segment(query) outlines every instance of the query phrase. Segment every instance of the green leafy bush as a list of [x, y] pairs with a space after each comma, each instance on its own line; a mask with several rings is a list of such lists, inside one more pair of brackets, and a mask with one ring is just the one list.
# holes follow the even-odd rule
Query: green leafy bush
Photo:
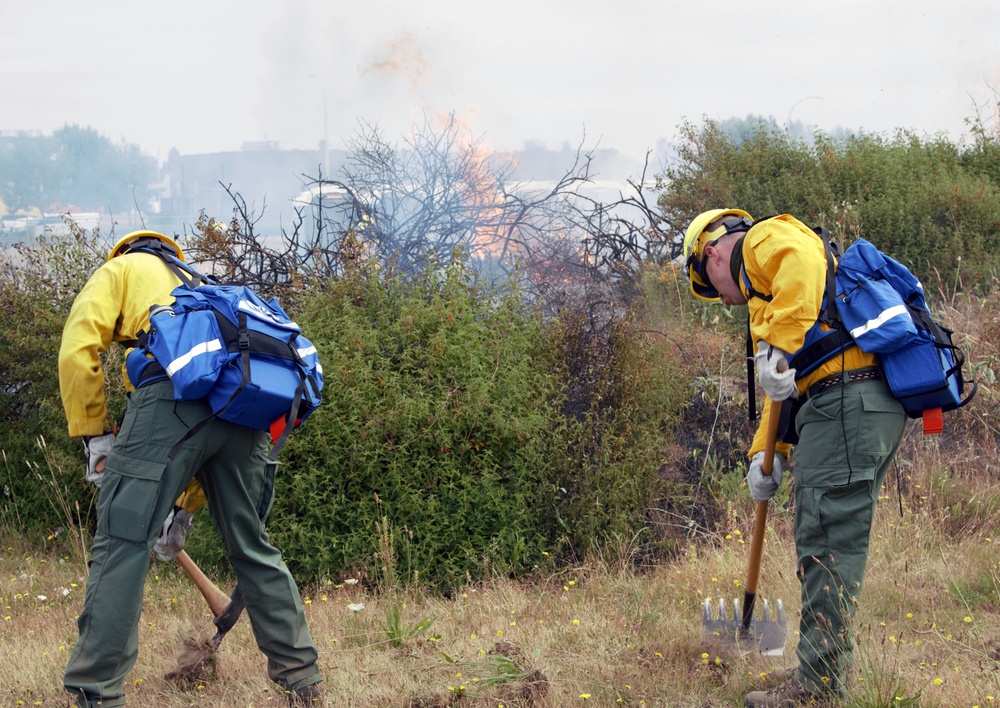
[[[3, 452], [2, 491], [0, 498], [0, 523], [31, 539], [43, 539], [70, 524], [90, 525], [95, 489], [84, 480], [83, 453], [79, 443], [70, 439], [59, 392], [58, 355], [63, 323], [78, 289], [107, 252], [101, 235], [77, 231], [70, 236], [46, 237], [33, 246], [22, 246], [0, 256], [0, 393], [0, 448]], [[120, 382], [121, 353], [112, 351], [104, 364], [110, 378], [106, 393], [113, 416], [125, 408]], [[62, 501], [57, 501], [52, 494], [56, 488]]]
[[[651, 340], [643, 330], [639, 311], [609, 318], [603, 327], [594, 327], [585, 312], [564, 310], [552, 326], [551, 344], [556, 348], [563, 388], [567, 393], [563, 408], [565, 424], [551, 453], [552, 483], [557, 494], [552, 512], [547, 518], [550, 536], [562, 540], [561, 552], [581, 559], [611, 539], [631, 536], [641, 529], [649, 530], [650, 508], [664, 490], [661, 469], [663, 450], [689, 397], [689, 386], [670, 350]], [[650, 533], [644, 541], [649, 548], [662, 546], [656, 533]]]
[[517, 289], [489, 294], [476, 287], [464, 261], [458, 258], [443, 269], [430, 269], [413, 282], [368, 266], [301, 298], [296, 318], [320, 350], [325, 375], [324, 404], [286, 445], [268, 530], [298, 578], [361, 576], [384, 589], [412, 582], [448, 589], [493, 572], [519, 574], [561, 559], [580, 559], [613, 534], [634, 534], [647, 524], [649, 508], [659, 488], [659, 455], [686, 397], [682, 378], [631, 318], [617, 317], [602, 334], [589, 329], [578, 314], [566, 312], [546, 324], [534, 310], [522, 306]]
[[659, 204], [670, 222], [682, 229], [699, 212], [716, 207], [742, 207], [758, 218], [789, 212], [811, 225], [826, 225], [836, 237], [848, 242], [861, 235], [915, 271], [930, 286], [962, 280], [967, 285], [988, 287], [1000, 265], [1000, 185], [997, 180], [995, 139], [983, 130], [974, 145], [965, 149], [940, 136], [923, 138], [901, 131], [891, 137], [864, 133], [838, 141], [820, 132], [811, 143], [795, 139], [767, 124], [741, 138], [730, 137], [710, 120], [702, 126], [684, 124], [678, 162], [666, 169]]
[[[496, 572], [519, 574], [561, 559], [583, 557], [611, 533], [637, 533], [657, 490], [657, 454], [683, 401], [674, 371], [631, 317], [618, 312], [600, 332], [569, 311], [546, 323], [515, 288], [485, 293], [461, 257], [410, 280], [372, 262], [348, 269], [346, 277], [294, 291], [294, 315], [319, 349], [325, 369], [324, 405], [286, 445], [268, 529], [299, 579], [358, 574], [383, 587], [412, 582], [446, 588]], [[79, 442], [68, 439], [58, 385], [57, 358], [62, 326], [75, 294], [104, 257], [107, 245], [99, 235], [76, 234], [23, 249], [0, 277], [0, 305], [13, 316], [3, 318], [1, 344], [6, 385], [0, 392], [6, 474], [0, 523], [17, 533], [41, 538], [64, 525], [90, 527], [96, 493], [84, 480]], [[226, 568], [223, 551], [209, 524], [200, 519], [188, 547], [205, 564]], [[120, 416], [125, 402], [120, 379], [121, 351], [114, 347], [104, 359], [110, 418]]]
[[308, 576], [359, 571], [382, 583], [419, 580], [450, 586], [493, 567], [520, 573], [539, 561], [546, 544], [539, 530], [539, 517], [546, 504], [546, 441], [555, 431], [555, 380], [539, 353], [544, 351], [544, 329], [537, 315], [519, 306], [516, 291], [490, 298], [475, 288], [460, 259], [441, 271], [429, 270], [413, 283], [386, 272], [360, 270], [303, 298], [296, 318], [319, 349], [325, 375], [324, 404], [285, 447], [270, 529], [295, 573]]

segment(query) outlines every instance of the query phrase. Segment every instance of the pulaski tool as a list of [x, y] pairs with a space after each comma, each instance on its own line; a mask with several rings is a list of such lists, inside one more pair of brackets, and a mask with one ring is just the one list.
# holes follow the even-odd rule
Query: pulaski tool
[[[718, 618], [714, 616], [710, 597], [705, 600], [702, 626], [704, 639], [717, 645], [730, 646], [737, 648], [758, 648], [761, 654], [768, 656], [783, 656], [787, 633], [787, 619], [780, 598], [774, 608], [769, 607], [768, 600], [762, 600], [761, 613], [755, 613], [756, 598], [768, 511], [768, 500], [757, 502], [744, 597], [741, 611], [738, 599], [732, 598], [732, 615], [727, 612], [726, 601], [720, 597]], [[765, 476], [772, 474], [776, 440], [781, 411], [782, 401], [771, 401], [762, 472]]]
[[238, 583], [234, 589], [232, 595], [228, 596], [211, 581], [185, 552], [181, 551], [174, 560], [194, 582], [208, 603], [214, 617], [212, 621], [216, 628], [216, 634], [209, 640], [186, 639], [178, 663], [178, 667], [164, 676], [168, 680], [183, 683], [191, 683], [203, 680], [214, 672], [215, 655], [225, 634], [235, 625], [245, 608], [241, 590]]

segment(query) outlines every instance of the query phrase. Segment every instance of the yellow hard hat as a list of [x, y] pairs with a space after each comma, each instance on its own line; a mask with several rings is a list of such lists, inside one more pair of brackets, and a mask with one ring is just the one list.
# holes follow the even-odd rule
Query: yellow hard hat
[[[703, 255], [705, 247], [725, 235], [741, 230], [748, 230], [753, 221], [751, 214], [739, 209], [713, 209], [702, 213], [693, 219], [686, 231], [683, 246], [683, 254], [685, 261], [685, 271], [688, 277], [692, 293], [695, 297], [707, 301], [718, 301], [720, 297], [719, 293], [712, 285], [705, 270]], [[727, 222], [712, 231], [705, 231], [709, 225], [725, 215], [732, 215], [738, 218], [739, 225]]]
[[186, 261], [182, 250], [175, 240], [161, 233], [147, 230], [138, 230], [130, 233], [119, 239], [110, 252], [108, 258], [109, 261], [114, 258], [128, 252], [134, 243], [140, 240], [154, 239], [159, 241], [166, 245], [168, 249], [173, 251], [179, 260]]

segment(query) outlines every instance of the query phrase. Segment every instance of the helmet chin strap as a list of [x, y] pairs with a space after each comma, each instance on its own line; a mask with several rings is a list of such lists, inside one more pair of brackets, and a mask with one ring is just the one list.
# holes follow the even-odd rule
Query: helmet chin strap
[[742, 249], [745, 237], [745, 235], [737, 239], [733, 246], [730, 257], [730, 274], [734, 282], [739, 285], [744, 262], [744, 258]]

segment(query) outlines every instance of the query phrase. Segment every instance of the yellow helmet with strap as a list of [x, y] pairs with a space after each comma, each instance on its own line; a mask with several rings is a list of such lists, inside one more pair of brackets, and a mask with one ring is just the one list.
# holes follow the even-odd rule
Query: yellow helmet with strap
[[[702, 213], [693, 219], [686, 231], [683, 246], [683, 254], [686, 274], [689, 280], [692, 294], [697, 298], [707, 301], [718, 301], [721, 297], [708, 278], [703, 257], [706, 246], [726, 235], [738, 231], [747, 231], [754, 221], [750, 214], [740, 209], [713, 209]], [[732, 215], [736, 219], [727, 220], [713, 230], [707, 230], [710, 225], [726, 215]]]
[[140, 230], [129, 233], [118, 240], [110, 252], [107, 260], [111, 260], [116, 257], [128, 252], [137, 242], [152, 239], [162, 242], [170, 251], [171, 249], [180, 261], [186, 261], [182, 250], [175, 240], [161, 233], [148, 230]]

